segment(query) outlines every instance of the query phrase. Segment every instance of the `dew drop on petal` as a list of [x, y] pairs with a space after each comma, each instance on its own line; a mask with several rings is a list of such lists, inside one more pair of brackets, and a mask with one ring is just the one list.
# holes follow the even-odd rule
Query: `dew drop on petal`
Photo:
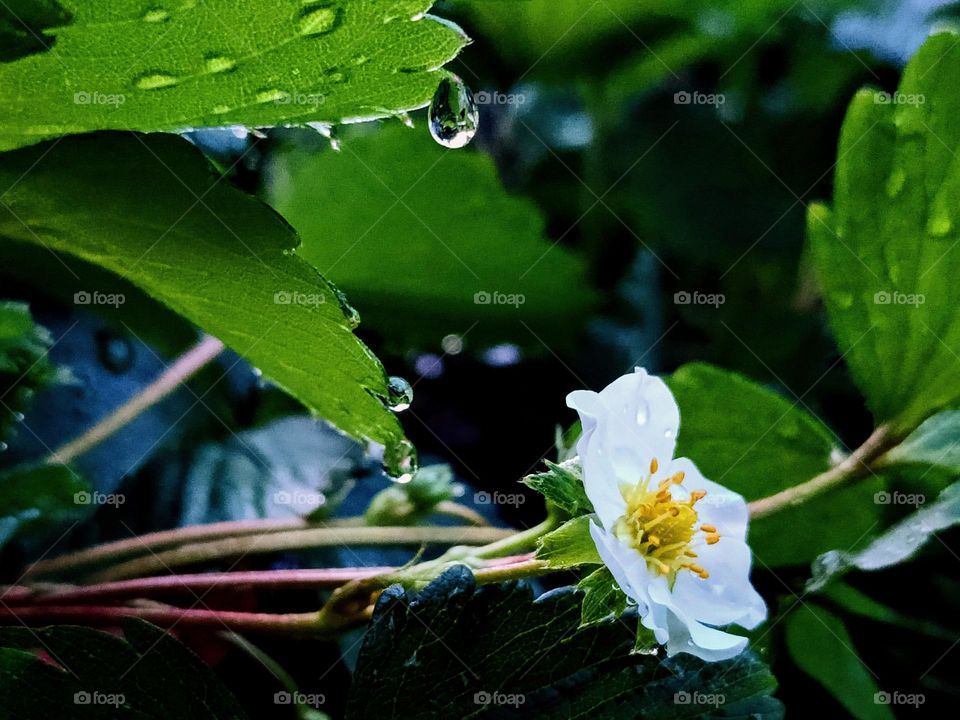
[[442, 79], [429, 106], [428, 115], [428, 122], [431, 135], [442, 146], [454, 149], [463, 147], [470, 143], [477, 131], [479, 120], [479, 113], [471, 90], [456, 76], [451, 75]]
[[636, 410], [635, 420], [638, 425], [645, 425], [649, 418], [649, 405], [644, 401], [642, 400], [638, 402]]
[[399, 412], [407, 409], [413, 401], [413, 390], [409, 382], [403, 378], [398, 376], [392, 376], [388, 378], [387, 390], [388, 394], [388, 403], [392, 410]]

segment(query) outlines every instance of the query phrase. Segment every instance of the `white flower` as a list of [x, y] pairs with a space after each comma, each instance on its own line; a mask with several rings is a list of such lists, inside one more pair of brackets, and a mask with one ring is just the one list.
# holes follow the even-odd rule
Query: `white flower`
[[600, 525], [591, 522], [591, 534], [601, 557], [626, 595], [637, 604], [642, 623], [671, 654], [687, 652], [710, 662], [733, 657], [744, 648], [748, 640], [716, 628], [735, 623], [750, 630], [766, 619], [766, 605], [749, 581], [751, 554], [745, 541], [749, 511], [742, 496], [704, 478], [690, 459], [673, 457], [680, 420], [677, 403], [663, 381], [638, 368], [635, 373], [621, 376], [599, 393], [580, 390], [569, 394], [566, 403], [580, 414], [583, 432], [576, 446], [583, 470], [585, 491], [594, 506]]

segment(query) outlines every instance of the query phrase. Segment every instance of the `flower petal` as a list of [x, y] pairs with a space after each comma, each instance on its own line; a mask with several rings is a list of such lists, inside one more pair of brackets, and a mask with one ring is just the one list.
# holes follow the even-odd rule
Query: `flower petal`
[[635, 372], [619, 377], [600, 392], [576, 391], [567, 396], [567, 405], [579, 412], [583, 430], [576, 447], [583, 467], [585, 489], [604, 527], [609, 529], [624, 512], [625, 504], [619, 489], [622, 482], [632, 486], [650, 473], [651, 462], [655, 459], [664, 468], [672, 457], [679, 425], [679, 410], [671, 393], [663, 381], [638, 367]]
[[689, 572], [679, 572], [671, 592], [671, 604], [692, 619], [714, 625], [724, 625], [736, 623], [748, 629], [754, 628], [767, 618], [766, 604], [750, 583], [751, 551], [743, 541], [722, 537], [719, 543], [699, 548], [697, 562], [709, 572], [709, 577], [705, 580]]
[[[709, 662], [727, 659], [738, 655], [747, 645], [748, 639], [703, 624], [690, 616], [674, 604], [672, 596], [665, 585], [656, 585], [651, 587], [651, 616], [658, 613], [665, 617], [667, 630], [667, 652], [670, 656], [683, 652], [689, 653]], [[650, 627], [645, 621], [644, 626]]]
[[646, 613], [650, 602], [646, 588], [650, 581], [649, 574], [645, 561], [634, 549], [625, 545], [613, 535], [591, 521], [590, 532], [602, 560], [613, 576], [624, 593], [638, 605], [638, 611], [641, 616]]
[[677, 458], [670, 463], [669, 474], [683, 472], [685, 477], [681, 486], [673, 485], [672, 494], [676, 499], [683, 500], [687, 499], [691, 491], [704, 490], [708, 494], [695, 504], [700, 523], [713, 525], [717, 527], [722, 537], [745, 541], [749, 514], [745, 499], [739, 494], [704, 477], [693, 462], [686, 458]]

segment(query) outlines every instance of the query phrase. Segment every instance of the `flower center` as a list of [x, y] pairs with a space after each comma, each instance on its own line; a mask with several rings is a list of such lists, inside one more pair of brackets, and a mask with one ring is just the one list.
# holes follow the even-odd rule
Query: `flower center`
[[683, 484], [684, 472], [679, 472], [663, 480], [655, 487], [651, 487], [652, 478], [659, 466], [655, 458], [650, 464], [650, 474], [633, 486], [621, 484], [621, 493], [627, 504], [626, 512], [615, 524], [613, 531], [617, 538], [637, 551], [645, 559], [652, 572], [669, 576], [672, 583], [679, 571], [688, 570], [706, 580], [710, 574], [694, 561], [698, 556], [693, 547], [699, 545], [698, 531], [703, 533], [702, 541], [712, 545], [720, 540], [720, 536], [715, 526], [703, 524], [697, 529], [698, 515], [694, 505], [707, 494], [704, 490], [691, 491], [688, 500], [678, 501], [672, 498], [670, 486]]

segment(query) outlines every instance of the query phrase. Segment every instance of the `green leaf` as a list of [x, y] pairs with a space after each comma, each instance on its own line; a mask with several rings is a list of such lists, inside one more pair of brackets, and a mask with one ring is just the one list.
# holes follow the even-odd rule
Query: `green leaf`
[[851, 715], [859, 720], [892, 720], [894, 716], [887, 705], [875, 702], [875, 696], [879, 691], [875, 677], [859, 658], [844, 624], [837, 616], [811, 602], [801, 603], [786, 619], [786, 641], [789, 652], [799, 668], [823, 685]]
[[53, 0], [9, 0], [0, 5], [0, 63], [27, 55], [48, 50], [56, 40], [55, 28], [65, 25], [72, 19], [70, 13]]
[[580, 624], [581, 628], [599, 624], [621, 616], [626, 609], [629, 603], [627, 596], [622, 591], [610, 571], [606, 567], [602, 567], [581, 580], [577, 587], [584, 592]]
[[104, 134], [63, 140], [55, 144], [0, 155], [0, 237], [46, 246], [99, 265], [125, 277], [237, 351], [310, 409], [356, 439], [369, 438], [396, 449], [403, 438], [397, 420], [380, 399], [387, 396], [386, 376], [381, 365], [352, 332], [352, 326], [334, 288], [310, 266], [291, 253], [298, 238], [281, 218], [252, 198], [233, 189], [213, 176], [200, 152], [179, 137]]
[[769, 696], [776, 684], [768, 669], [749, 652], [725, 662], [705, 663], [686, 654], [661, 661], [649, 655], [631, 655], [635, 633], [619, 622], [579, 630], [581, 595], [565, 587], [534, 600], [523, 584], [477, 587], [468, 569], [460, 565], [448, 571], [419, 593], [409, 593], [396, 586], [383, 592], [359, 654], [346, 718], [402, 717], [412, 720], [509, 716], [522, 718], [632, 720], [641, 716], [645, 720], [717, 717], [714, 705], [674, 703], [676, 693], [724, 694], [723, 716], [751, 716], [765, 720], [782, 717], [782, 706]]
[[368, 524], [387, 526], [418, 524], [432, 514], [440, 502], [451, 500], [454, 496], [453, 473], [449, 465], [434, 465], [419, 469], [410, 482], [392, 485], [373, 496], [364, 518]]
[[[120, 717], [155, 718], [159, 720], [201, 718], [216, 720], [240, 720], [246, 716], [237, 701], [221, 683], [212, 670], [169, 634], [141, 620], [128, 619], [123, 622], [124, 638], [89, 628], [66, 626], [33, 629], [14, 627], [0, 629], [0, 707], [4, 717], [40, 718], [45, 717], [112, 719]], [[24, 650], [45, 651], [60, 667], [55, 666]]]
[[23, 303], [0, 301], [0, 441], [7, 437], [16, 421], [17, 413], [23, 413], [36, 391], [53, 381], [57, 374], [47, 355], [53, 340], [46, 329], [35, 324], [27, 305]]
[[546, 460], [547, 471], [526, 476], [522, 482], [543, 495], [547, 501], [558, 507], [566, 513], [573, 517], [594, 512], [593, 507], [585, 492], [579, 464], [575, 462], [567, 462], [556, 464]]
[[509, 340], [542, 349], [538, 336], [552, 345], [558, 337], [569, 341], [594, 300], [580, 259], [545, 236], [544, 221], [533, 202], [505, 191], [490, 156], [469, 151], [453, 153], [434, 142], [422, 128], [414, 132], [401, 126], [388, 126], [375, 133], [363, 128], [343, 138], [343, 152], [288, 152], [280, 155], [271, 171], [270, 202], [295, 226], [304, 239], [299, 254], [342, 288], [361, 311], [367, 324], [397, 346], [425, 345], [435, 347], [445, 333], [468, 333], [467, 342], [476, 346]]
[[960, 323], [951, 289], [960, 270], [960, 165], [955, 156], [960, 143], [960, 98], [955, 91], [960, 79], [960, 51], [955, 34], [947, 33], [931, 36], [906, 67], [896, 96], [864, 88], [857, 94], [848, 111], [841, 134], [832, 209], [820, 204], [809, 207], [808, 237], [832, 327], [842, 354], [878, 423], [889, 422], [897, 432], [907, 433], [931, 413], [960, 402]]
[[0, 125], [0, 149], [9, 149], [68, 134], [104, 129], [173, 130], [207, 126], [244, 125], [253, 127], [383, 118], [426, 105], [445, 71], [440, 70], [468, 40], [458, 27], [425, 14], [432, 0], [354, 0], [342, 2], [286, 0], [242, 5], [229, 0], [181, 3], [161, 2], [146, 4], [137, 0], [75, 0], [70, 3], [73, 19], [55, 31], [56, 43], [49, 51], [0, 65], [0, 102], [5, 110]]
[[[960, 481], [945, 489], [933, 504], [921, 508], [888, 529], [862, 549], [856, 552], [830, 551], [817, 558], [812, 567], [812, 577], [808, 584], [808, 589], [815, 590], [825, 587], [827, 583], [851, 569], [870, 571], [886, 568], [911, 559], [938, 532], [960, 523]], [[889, 504], [895, 497], [887, 491], [879, 491], [875, 500], [879, 505]], [[922, 501], [921, 495], [916, 501]]]
[[603, 564], [590, 533], [589, 526], [593, 516], [581, 516], [568, 521], [555, 530], [539, 538], [536, 554], [537, 559], [546, 561], [554, 568], [564, 568], [587, 564]]
[[960, 472], [960, 410], [953, 410], [939, 413], [927, 419], [911, 434], [887, 453], [883, 459], [884, 464], [905, 463], [920, 463], [945, 469], [954, 473]]
[[89, 492], [89, 486], [75, 473], [64, 465], [24, 465], [0, 472], [0, 547], [20, 535], [30, 532], [35, 532], [81, 519], [86, 513], [87, 504], [77, 501], [77, 494]]
[[907, 616], [877, 601], [842, 581], [834, 581], [821, 591], [821, 595], [849, 613], [887, 624], [899, 626], [910, 632], [919, 632], [934, 638], [951, 642], [955, 639], [955, 633], [949, 629], [922, 618]]
[[[682, 411], [676, 455], [691, 458], [706, 477], [743, 495], [750, 502], [807, 481], [829, 468], [837, 442], [829, 430], [800, 405], [774, 393], [740, 375], [698, 362], [679, 368], [667, 381]], [[751, 523], [749, 534], [750, 546], [762, 567], [811, 562], [821, 552], [838, 547], [849, 548], [876, 524], [880, 512], [871, 497], [882, 486], [880, 480], [872, 478]], [[793, 528], [796, 532], [784, 533], [783, 527]]]

